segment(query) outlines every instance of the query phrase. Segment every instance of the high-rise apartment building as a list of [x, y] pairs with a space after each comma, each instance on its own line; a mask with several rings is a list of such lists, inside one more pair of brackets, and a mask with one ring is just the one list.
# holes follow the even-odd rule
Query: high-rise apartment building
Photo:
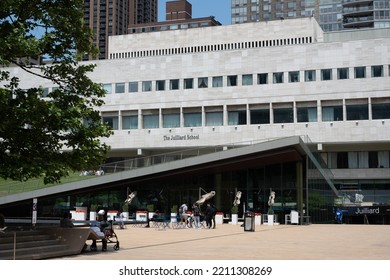
[[360, 28], [382, 28], [390, 26], [390, 0], [368, 0], [364, 1], [360, 0], [343, 0], [343, 29]]
[[234, 24], [247, 22], [264, 21], [292, 18], [297, 18], [309, 16], [312, 16], [314, 8], [315, 0], [309, 0], [311, 1], [303, 0], [232, 0], [232, 23]]
[[129, 0], [84, 0], [84, 22], [92, 29], [94, 36], [94, 43], [98, 48], [99, 52], [96, 57], [85, 57], [84, 60], [97, 59], [104, 59], [107, 57], [108, 49], [108, 36], [126, 34], [128, 24], [129, 6]]
[[166, 1], [166, 17], [165, 21], [157, 22], [152, 21], [148, 22], [140, 23], [129, 26], [128, 34], [141, 33], [163, 31], [204, 27], [221, 25], [221, 23], [219, 22], [212, 16], [197, 18], [192, 18], [192, 6], [190, 2], [186, 0], [176, 0], [172, 1]]
[[130, 2], [129, 9], [129, 26], [127, 27], [130, 27], [137, 24], [157, 22], [158, 20], [158, 0], [126, 0]]
[[321, 27], [324, 31], [333, 31], [342, 30], [343, 28], [342, 12], [343, 10], [342, 0], [320, 0], [322, 1], [314, 0], [318, 2], [317, 8], [318, 7], [316, 15], [318, 15], [316, 18], [319, 23]]
[[315, 17], [321, 27], [325, 31], [335, 31], [347, 29], [376, 28], [390, 27], [390, 0], [232, 0], [231, 11], [233, 24], [248, 22], [262, 21], [306, 17]]
[[157, 22], [157, 17], [158, 13], [157, 6], [157, 0], [84, 0], [84, 21], [92, 30], [94, 34], [94, 42], [100, 51], [96, 57], [85, 57], [84, 60], [97, 59], [106, 59], [108, 52], [108, 36], [121, 35], [127, 34], [128, 27], [137, 24], [151, 22]]

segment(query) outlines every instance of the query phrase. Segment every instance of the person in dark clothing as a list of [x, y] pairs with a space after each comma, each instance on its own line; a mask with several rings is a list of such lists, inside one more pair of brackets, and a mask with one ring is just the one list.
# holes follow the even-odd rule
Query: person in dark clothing
[[205, 215], [206, 227], [210, 229], [212, 225], [212, 219], [214, 210], [213, 209], [209, 202], [206, 208]]
[[213, 204], [211, 204], [212, 210], [212, 228], [215, 229], [216, 227], [215, 214], [216, 216], [216, 206]]
[[337, 223], [342, 224], [343, 222], [343, 212], [342, 210], [338, 208], [336, 211], [336, 219]]
[[199, 229], [200, 227], [200, 211], [199, 207], [195, 204], [194, 203], [192, 210], [193, 215], [194, 219], [194, 225], [196, 229]]
[[60, 227], [65, 228], [73, 228], [74, 226], [74, 225], [70, 217], [70, 213], [66, 212], [67, 213], [64, 213], [63, 217], [60, 221]]

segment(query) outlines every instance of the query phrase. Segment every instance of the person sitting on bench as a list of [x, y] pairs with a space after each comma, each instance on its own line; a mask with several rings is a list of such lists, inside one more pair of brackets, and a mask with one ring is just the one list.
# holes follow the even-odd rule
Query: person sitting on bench
[[74, 226], [73, 222], [72, 222], [70, 213], [66, 212], [65, 212], [62, 219], [60, 221], [60, 227], [65, 228], [73, 228]]
[[[105, 237], [105, 229], [107, 228], [108, 224], [105, 218], [105, 212], [104, 210], [100, 210], [98, 213], [97, 220], [98, 222], [93, 225], [92, 225], [91, 229], [100, 237], [102, 238], [102, 251], [106, 251], [107, 249], [107, 241]], [[95, 238], [91, 246], [93, 248], [97, 248], [96, 242], [97, 242]]]

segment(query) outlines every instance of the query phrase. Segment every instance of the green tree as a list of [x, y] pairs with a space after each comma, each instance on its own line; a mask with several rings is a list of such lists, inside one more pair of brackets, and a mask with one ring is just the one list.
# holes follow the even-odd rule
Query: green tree
[[[95, 65], [79, 63], [82, 56], [88, 54], [96, 54], [91, 30], [83, 25], [83, 0], [0, 0], [0, 6], [0, 177], [7, 179], [22, 180], [44, 176], [45, 183], [59, 182], [60, 178], [69, 174], [69, 172], [97, 166], [103, 162], [109, 147], [101, 141], [112, 134], [110, 128], [102, 123], [98, 110], [103, 103], [102, 98], [105, 92], [101, 85], [94, 83], [87, 75], [94, 69]], [[43, 98], [44, 91], [40, 86], [26, 89], [20, 87], [21, 80], [14, 74], [13, 65], [31, 74], [31, 79], [48, 79], [55, 89]], [[39, 58], [42, 57], [50, 58], [51, 63], [35, 65], [30, 62], [30, 58]]]

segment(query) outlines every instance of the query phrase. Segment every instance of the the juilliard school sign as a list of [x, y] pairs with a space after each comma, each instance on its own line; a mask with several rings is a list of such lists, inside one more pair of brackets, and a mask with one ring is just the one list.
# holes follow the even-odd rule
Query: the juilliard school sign
[[200, 138], [199, 134], [194, 135], [188, 134], [184, 134], [182, 135], [164, 135], [163, 137], [163, 141], [186, 141], [195, 140], [199, 140]]

